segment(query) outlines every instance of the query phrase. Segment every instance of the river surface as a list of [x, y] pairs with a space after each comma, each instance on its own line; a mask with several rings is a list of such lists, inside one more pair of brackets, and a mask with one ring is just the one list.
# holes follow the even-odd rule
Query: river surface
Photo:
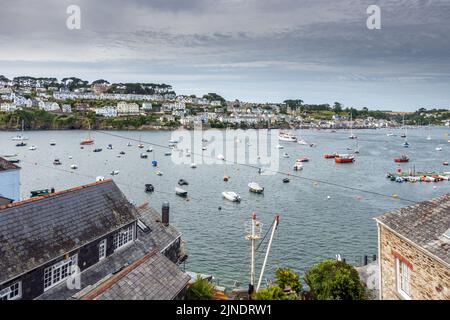
[[[132, 202], [138, 204], [148, 202], [159, 211], [163, 202], [170, 202], [171, 223], [182, 232], [189, 256], [186, 266], [188, 270], [214, 275], [222, 285], [232, 286], [235, 280], [244, 285], [248, 283], [250, 264], [250, 243], [244, 238], [252, 212], [256, 212], [258, 220], [263, 223], [263, 236], [278, 212], [281, 217], [269, 257], [266, 277], [271, 278], [276, 267], [290, 267], [301, 273], [324, 258], [334, 258], [337, 253], [355, 264], [362, 255], [377, 254], [377, 232], [374, 218], [394, 209], [411, 204], [401, 198], [415, 201], [424, 200], [450, 192], [450, 182], [428, 183], [398, 183], [389, 181], [385, 176], [387, 172], [393, 172], [399, 168], [432, 171], [450, 171], [450, 167], [443, 166], [443, 161], [450, 161], [449, 128], [428, 128], [408, 129], [408, 140], [411, 146], [407, 149], [402, 146], [399, 130], [395, 130], [396, 136], [387, 136], [387, 130], [355, 130], [358, 140], [349, 140], [347, 131], [311, 130], [299, 130], [291, 132], [317, 146], [313, 147], [287, 142], [279, 142], [284, 146], [276, 160], [280, 171], [308, 179], [291, 177], [290, 183], [282, 183], [283, 174], [259, 174], [256, 168], [220, 162], [202, 165], [197, 154], [185, 164], [177, 164], [163, 153], [169, 151], [156, 145], [167, 146], [172, 133], [167, 131], [142, 132], [130, 131], [91, 132], [96, 144], [80, 149], [80, 140], [89, 134], [85, 131], [46, 131], [24, 132], [29, 139], [26, 147], [17, 148], [11, 139], [15, 132], [0, 132], [0, 155], [17, 153], [21, 168], [21, 198], [28, 198], [31, 190], [52, 188], [59, 190], [93, 182], [97, 176], [110, 177], [112, 169], [121, 172], [112, 178]], [[348, 153], [348, 147], [361, 150], [353, 164], [337, 164], [332, 160], [324, 159], [322, 154], [336, 152]], [[180, 177], [190, 183], [184, 188], [189, 192], [187, 200], [176, 196], [174, 190]], [[232, 203], [223, 199], [221, 193], [227, 190], [236, 191], [242, 198], [241, 203]], [[296, 158], [301, 156], [311, 158], [302, 171], [294, 172], [292, 167]], [[247, 184], [254, 180], [266, 189], [263, 195], [249, 193]], [[410, 163], [398, 165], [392, 159], [406, 152], [411, 159]], [[324, 182], [380, 193], [385, 196], [329, 185]], [[145, 149], [137, 149], [138, 142], [132, 141], [134, 146], [127, 146], [128, 139], [142, 139]], [[155, 186], [154, 194], [146, 194], [143, 187], [148, 182]], [[139, 156], [151, 145], [154, 151], [144, 160]], [[257, 255], [257, 271], [260, 267], [265, 253], [261, 249]], [[58, 157], [63, 164], [56, 167], [51, 163]], [[150, 166], [153, 159], [159, 162], [158, 169]], [[196, 169], [189, 168], [192, 160], [198, 164]], [[78, 170], [70, 170], [70, 164], [78, 164]], [[223, 181], [224, 174], [231, 176], [228, 182]], [[32, 145], [38, 146], [34, 152], [27, 148]], [[94, 153], [93, 148], [103, 148], [102, 152]], [[107, 144], [113, 144], [114, 150], [107, 150]], [[163, 171], [162, 177], [155, 174], [156, 170]], [[118, 157], [119, 151], [126, 151], [125, 155]], [[291, 158], [281, 157], [286, 151]], [[436, 151], [435, 147], [441, 147], [443, 151]], [[50, 141], [57, 144], [50, 147]]]

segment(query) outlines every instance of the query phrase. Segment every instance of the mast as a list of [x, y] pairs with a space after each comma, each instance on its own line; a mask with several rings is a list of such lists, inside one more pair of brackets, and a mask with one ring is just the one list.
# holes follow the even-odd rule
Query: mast
[[255, 275], [255, 268], [256, 246], [256, 240], [260, 239], [261, 224], [256, 220], [256, 214], [257, 213], [253, 212], [251, 218], [251, 223], [249, 232], [246, 236], [245, 238], [251, 242], [251, 260], [250, 275], [249, 292], [250, 296], [254, 291]]
[[262, 268], [258, 282], [256, 290], [256, 292], [258, 292], [261, 285], [262, 280], [264, 273], [267, 261], [270, 251], [271, 247], [275, 232], [278, 226], [279, 222], [279, 215], [277, 214], [275, 218], [271, 234], [267, 250], [265, 256]]

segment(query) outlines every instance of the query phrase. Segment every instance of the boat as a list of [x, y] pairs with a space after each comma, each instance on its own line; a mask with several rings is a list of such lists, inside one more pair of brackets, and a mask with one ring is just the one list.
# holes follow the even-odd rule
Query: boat
[[125, 153], [126, 152], [122, 151], [118, 154], [123, 155], [125, 155]]
[[148, 153], [154, 152], [153, 151], [153, 149], [151, 148], [149, 148], [145, 151]]
[[228, 182], [230, 178], [230, 177], [226, 175], [223, 177], [223, 181]]
[[112, 150], [113, 148], [112, 144], [108, 144], [107, 148], [108, 150]]
[[94, 152], [100, 152], [103, 150], [101, 148], [97, 148], [92, 151]]
[[191, 163], [190, 167], [195, 169], [197, 167], [195, 163]]
[[188, 192], [185, 190], [179, 187], [175, 187], [175, 191], [176, 195], [183, 197], [186, 197]]
[[408, 148], [410, 145], [406, 140], [403, 144], [403, 147]]
[[309, 162], [309, 158], [305, 157], [301, 157], [296, 160], [298, 162]]
[[171, 156], [172, 155], [171, 152], [165, 152], [164, 155], [167, 156]]
[[400, 136], [401, 138], [405, 138], [407, 137], [406, 133], [405, 124], [405, 118], [403, 114], [402, 128], [404, 131]]
[[402, 163], [409, 162], [409, 157], [407, 155], [403, 155], [399, 157], [394, 159], [394, 161], [398, 163]]
[[217, 157], [218, 160], [225, 160], [224, 156], [221, 154], [220, 153]]
[[156, 167], [158, 164], [159, 163], [155, 160], [153, 160], [151, 164], [152, 164], [153, 167]]
[[154, 192], [154, 186], [151, 184], [145, 184], [145, 192], [149, 193]]
[[202, 147], [202, 151], [204, 151], [208, 149], [206, 147]]
[[303, 169], [303, 167], [301, 163], [296, 161], [293, 167], [293, 168], [295, 171], [299, 171]]
[[18, 143], [17, 142], [16, 147], [23, 147], [27, 145], [24, 141], [22, 141]]
[[57, 144], [54, 142], [50, 142], [50, 146], [55, 146]]
[[283, 149], [284, 147], [283, 146], [278, 144], [276, 147], [278, 149]]
[[28, 137], [25, 137], [24, 134], [24, 120], [22, 120], [22, 127], [21, 131], [22, 133], [12, 138], [13, 141], [21, 141], [28, 140]]
[[281, 181], [283, 181], [283, 183], [289, 183], [290, 181], [290, 179], [289, 178], [285, 178]]
[[350, 113], [350, 134], [349, 139], [357, 139], [357, 136], [353, 134], [353, 125], [352, 114], [352, 110]]
[[353, 163], [355, 160], [354, 156], [349, 154], [338, 154], [337, 156], [336, 154], [335, 161], [337, 163]]
[[156, 175], [161, 176], [164, 174], [160, 171], [158, 171], [157, 170]]
[[132, 145], [133, 144], [129, 141], [127, 144], [128, 147], [131, 147]]
[[290, 157], [289, 154], [285, 153], [283, 155], [284, 158], [289, 158]]
[[106, 178], [102, 176], [98, 176], [97, 178], [96, 176], [96, 182], [104, 181], [105, 179]]
[[331, 154], [325, 154], [324, 157], [326, 159], [333, 159], [338, 155], [335, 153]]
[[60, 160], [59, 159], [55, 159], [53, 162], [54, 165], [61, 165], [62, 164]]
[[111, 175], [115, 176], [113, 175], [118, 175], [119, 173], [119, 171], [118, 170], [114, 170], [109, 174]]
[[78, 166], [75, 164], [73, 164], [69, 167], [72, 169], [78, 169]]
[[252, 182], [248, 184], [249, 190], [251, 192], [260, 194], [264, 192], [264, 188], [259, 185], [259, 184], [255, 182]]
[[296, 136], [289, 133], [280, 132], [278, 136], [279, 141], [296, 142], [297, 142], [297, 138]]
[[445, 161], [443, 163], [444, 166], [448, 166], [449, 164], [449, 162]]
[[8, 162], [13, 163], [20, 163], [20, 159], [12, 159], [8, 160]]
[[140, 156], [141, 159], [147, 159], [148, 157], [148, 155], [144, 153], [141, 153]]
[[143, 144], [139, 144], [138, 147], [139, 148], [141, 149], [145, 147], [144, 146]]
[[310, 144], [305, 141], [306, 140], [301, 139], [297, 141], [298, 144], [303, 145], [308, 145]]
[[186, 181], [187, 180], [181, 179], [178, 181], [178, 185], [182, 186], [183, 185], [188, 185], [188, 182]]
[[394, 136], [394, 133], [390, 132], [385, 135], [389, 136]]
[[224, 191], [223, 193], [222, 191], [222, 196], [226, 199], [232, 202], [240, 202], [241, 200], [240, 196], [236, 193], [232, 191]]
[[436, 147], [435, 150], [438, 151], [442, 151], [442, 147]]
[[173, 144], [177, 144], [178, 142], [178, 140], [172, 139], [171, 140], [170, 138], [169, 143]]

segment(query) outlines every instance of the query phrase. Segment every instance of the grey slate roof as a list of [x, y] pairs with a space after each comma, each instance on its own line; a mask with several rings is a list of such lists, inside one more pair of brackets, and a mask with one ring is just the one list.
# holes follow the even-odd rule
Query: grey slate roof
[[137, 211], [134, 206], [130, 204], [117, 186], [111, 179], [105, 181], [45, 196], [11, 204], [5, 207], [0, 207], [0, 271], [0, 283], [4, 282], [37, 267], [119, 228], [136, 220]]
[[386, 226], [412, 242], [418, 246], [434, 255], [450, 265], [450, 239], [443, 235], [450, 227], [450, 193], [443, 196], [390, 212], [382, 216], [376, 218], [376, 221]]
[[19, 169], [21, 168], [13, 163], [12, 163], [1, 157], [0, 158], [0, 171], [15, 170]]
[[120, 300], [124, 299], [131, 300], [172, 300], [184, 289], [190, 280], [190, 276], [183, 272], [173, 263], [161, 253], [157, 253], [135, 268], [115, 283], [105, 291], [97, 296], [95, 300]]

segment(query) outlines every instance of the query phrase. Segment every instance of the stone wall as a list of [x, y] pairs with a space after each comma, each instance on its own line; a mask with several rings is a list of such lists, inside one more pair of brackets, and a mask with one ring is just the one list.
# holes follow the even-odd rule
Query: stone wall
[[381, 299], [392, 300], [403, 299], [396, 289], [396, 256], [406, 261], [412, 269], [410, 276], [410, 289], [411, 299], [418, 300], [450, 300], [450, 268], [441, 262], [425, 253], [393, 233], [388, 229], [380, 224], [380, 250], [381, 272]]

